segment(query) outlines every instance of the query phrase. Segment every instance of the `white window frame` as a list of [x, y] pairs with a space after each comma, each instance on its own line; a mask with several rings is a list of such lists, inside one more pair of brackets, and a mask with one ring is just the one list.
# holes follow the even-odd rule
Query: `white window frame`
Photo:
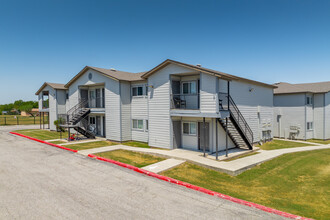
[[[132, 130], [143, 131], [144, 131], [144, 120], [142, 119], [132, 119]], [[142, 128], [139, 128], [139, 121], [142, 121]], [[136, 129], [134, 126], [134, 121], [136, 121]]]
[[[191, 122], [185, 121], [183, 122], [182, 123], [182, 133], [183, 135], [192, 136], [196, 136], [197, 134], [197, 122]], [[188, 126], [189, 133], [185, 133], [184, 130], [184, 124], [188, 124], [189, 128]], [[194, 124], [195, 126], [195, 131], [196, 132], [192, 133], [191, 125]]]
[[313, 131], [313, 122], [307, 122], [306, 127], [307, 130], [309, 131]]
[[[141, 97], [145, 96], [145, 91], [144, 87], [146, 86], [140, 85], [135, 85], [133, 86], [132, 87], [131, 92], [131, 96], [134, 97]], [[138, 92], [139, 90], [139, 88], [143, 89], [142, 90], [142, 94], [140, 96]], [[134, 95], [134, 89], [137, 89], [137, 95]]]
[[[198, 94], [197, 87], [197, 82], [196, 80], [192, 80], [190, 81], [181, 81], [181, 94], [186, 95], [194, 95]], [[184, 93], [184, 84], [188, 84], [188, 93]], [[191, 85], [193, 82], [195, 85], [195, 92], [192, 92], [191, 89], [192, 88]]]
[[306, 96], [306, 104], [309, 105], [313, 105], [313, 96]]

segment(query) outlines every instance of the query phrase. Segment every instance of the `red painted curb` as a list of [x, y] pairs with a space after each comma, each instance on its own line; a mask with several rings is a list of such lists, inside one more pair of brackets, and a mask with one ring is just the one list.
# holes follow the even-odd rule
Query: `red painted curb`
[[24, 135], [14, 132], [8, 132], [15, 135], [16, 135], [32, 140], [42, 143], [47, 144], [51, 146], [63, 149], [68, 151], [75, 152], [75, 153], [79, 151], [68, 148], [58, 145], [51, 143], [41, 140], [34, 138]]
[[220, 193], [216, 192], [197, 186], [181, 181], [168, 177], [157, 174], [137, 167], [117, 161], [101, 157], [91, 154], [89, 154], [88, 157], [114, 164], [119, 166], [133, 170], [139, 173], [141, 173], [161, 180], [179, 185], [207, 194], [221, 198], [227, 200], [243, 205], [259, 209], [266, 212], [271, 213], [285, 217], [293, 219], [306, 220], [312, 220], [309, 218], [307, 218], [288, 213], [274, 209], [254, 203], [243, 200], [236, 198]]

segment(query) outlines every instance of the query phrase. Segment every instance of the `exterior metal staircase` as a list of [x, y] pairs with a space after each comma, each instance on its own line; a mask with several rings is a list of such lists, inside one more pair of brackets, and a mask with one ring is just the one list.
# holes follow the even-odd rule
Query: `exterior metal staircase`
[[236, 146], [237, 147], [244, 148], [248, 147], [251, 151], [253, 147], [253, 133], [251, 129], [243, 116], [236, 105], [231, 96], [226, 93], [219, 93], [219, 110], [222, 111], [229, 111], [229, 116], [227, 125], [226, 123], [226, 119], [218, 119], [218, 120], [222, 127], [226, 130], [228, 129], [228, 135], [232, 140]]
[[95, 139], [95, 134], [94, 129], [90, 129], [91, 127], [87, 118], [91, 111], [88, 107], [88, 100], [82, 100], [76, 105], [70, 109], [67, 113], [67, 124], [70, 125], [78, 125], [73, 127], [73, 129], [88, 138]]

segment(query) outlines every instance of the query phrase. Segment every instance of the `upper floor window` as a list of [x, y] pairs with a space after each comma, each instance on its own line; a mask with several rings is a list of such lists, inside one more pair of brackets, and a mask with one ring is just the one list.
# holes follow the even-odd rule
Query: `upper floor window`
[[306, 99], [306, 104], [308, 105], [312, 105], [313, 103], [313, 98], [311, 96], [307, 96]]
[[182, 82], [182, 93], [185, 94], [196, 94], [197, 92], [197, 90], [196, 81], [191, 81], [187, 82]]
[[142, 96], [143, 94], [143, 86], [136, 86], [132, 88], [132, 96]]

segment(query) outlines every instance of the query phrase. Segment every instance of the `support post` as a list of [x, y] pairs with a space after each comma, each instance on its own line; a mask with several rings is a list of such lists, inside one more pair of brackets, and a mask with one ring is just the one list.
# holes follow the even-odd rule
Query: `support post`
[[218, 160], [218, 120], [216, 117], [216, 160]]
[[42, 129], [41, 124], [41, 114], [43, 113], [39, 112], [39, 116], [40, 120], [39, 119], [40, 123], [40, 129]]
[[229, 111], [229, 107], [230, 103], [229, 104], [230, 100], [230, 83], [231, 82], [227, 81], [227, 101], [228, 109]]
[[44, 128], [44, 112], [41, 114], [43, 115], [42, 118], [43, 130]]
[[206, 137], [205, 126], [205, 117], [203, 117], [203, 154], [205, 158], [206, 156], [206, 145], [205, 147], [206, 140], [205, 135]]
[[19, 117], [17, 115], [17, 125], [19, 125]]
[[68, 141], [70, 141], [70, 126], [68, 129]]
[[4, 117], [5, 124], [6, 126], [6, 117]]
[[228, 117], [226, 117], [226, 157], [228, 157]]

